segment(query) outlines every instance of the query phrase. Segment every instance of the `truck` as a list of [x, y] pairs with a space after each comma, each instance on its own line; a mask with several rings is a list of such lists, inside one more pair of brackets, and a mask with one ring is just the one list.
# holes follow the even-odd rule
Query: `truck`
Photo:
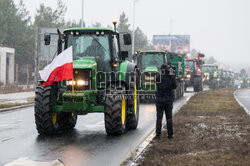
[[136, 55], [135, 60], [137, 63], [138, 68], [140, 68], [142, 73], [141, 78], [141, 88], [140, 93], [142, 97], [142, 101], [150, 101], [154, 100], [154, 95], [157, 89], [156, 88], [156, 78], [160, 73], [160, 67], [164, 64], [168, 64], [173, 66], [176, 70], [176, 75], [177, 87], [175, 91], [175, 98], [177, 99], [184, 95], [184, 77], [186, 76], [185, 65], [185, 56], [183, 55], [178, 54], [169, 52], [167, 50], [163, 51], [151, 50], [141, 51], [139, 50]]
[[[58, 55], [64, 50], [72, 46], [73, 54], [73, 79], [55, 82], [50, 86], [43, 86], [44, 81], [39, 81], [38, 85], [35, 92], [35, 121], [37, 130], [40, 135], [51, 135], [64, 133], [74, 128], [76, 124], [78, 115], [85, 115], [89, 113], [104, 113], [104, 118], [105, 128], [107, 135], [120, 135], [124, 133], [125, 129], [136, 129], [138, 124], [139, 114], [139, 101], [137, 95], [137, 90], [139, 90], [138, 81], [140, 74], [136, 64], [126, 60], [129, 52], [120, 50], [122, 42], [125, 45], [131, 45], [131, 39], [130, 34], [126, 33], [119, 34], [116, 30], [116, 22], [113, 22], [115, 29], [103, 28], [72, 28], [66, 29], [62, 34], [58, 29]], [[100, 48], [99, 53], [101, 57], [99, 57], [90, 52], [86, 51], [93, 42]], [[45, 45], [50, 45], [50, 33], [44, 36]]]
[[218, 69], [218, 65], [214, 64], [203, 64], [201, 67], [202, 74], [204, 78], [204, 84], [209, 86], [210, 89], [215, 89], [219, 88], [219, 84]]
[[176, 77], [177, 87], [175, 91], [175, 98], [177, 99], [183, 96], [185, 91], [185, 78], [187, 77], [186, 72], [186, 55], [184, 54], [179, 54], [171, 52], [169, 52], [166, 50], [165, 50], [167, 53], [167, 62], [169, 63], [176, 68]]
[[185, 79], [185, 92], [187, 88], [188, 87], [192, 86], [194, 88], [194, 92], [198, 92], [203, 90], [203, 81], [201, 69], [201, 65], [205, 64], [204, 63], [204, 61], [200, 59], [206, 56], [205, 55], [200, 53], [197, 54], [199, 55], [195, 58], [186, 58], [186, 67], [187, 77]]

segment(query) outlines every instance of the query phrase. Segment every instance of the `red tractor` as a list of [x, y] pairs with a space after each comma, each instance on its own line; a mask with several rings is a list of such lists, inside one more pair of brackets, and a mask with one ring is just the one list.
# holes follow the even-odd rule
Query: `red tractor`
[[205, 55], [200, 53], [197, 54], [199, 55], [195, 58], [187, 58], [186, 61], [186, 70], [187, 76], [185, 80], [185, 91], [188, 86], [193, 86], [194, 90], [194, 92], [198, 92], [203, 90], [203, 81], [201, 69], [201, 65], [205, 64], [203, 63], [205, 62], [200, 59], [206, 56]]

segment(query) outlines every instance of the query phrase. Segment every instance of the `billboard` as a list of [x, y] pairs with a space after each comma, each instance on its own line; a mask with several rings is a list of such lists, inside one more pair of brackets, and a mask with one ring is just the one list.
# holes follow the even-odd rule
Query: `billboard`
[[154, 35], [153, 38], [153, 46], [155, 50], [162, 50], [166, 49], [171, 52], [180, 53], [180, 54], [189, 53], [190, 51], [190, 35]]

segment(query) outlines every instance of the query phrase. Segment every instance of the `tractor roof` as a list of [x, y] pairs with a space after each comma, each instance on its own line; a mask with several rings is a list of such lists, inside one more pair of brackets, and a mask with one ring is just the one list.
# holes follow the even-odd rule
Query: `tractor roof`
[[116, 32], [112, 29], [108, 28], [81, 28], [78, 27], [74, 28], [69, 28], [64, 30], [67, 31], [78, 31], [76, 30], [81, 31], [105, 31]]

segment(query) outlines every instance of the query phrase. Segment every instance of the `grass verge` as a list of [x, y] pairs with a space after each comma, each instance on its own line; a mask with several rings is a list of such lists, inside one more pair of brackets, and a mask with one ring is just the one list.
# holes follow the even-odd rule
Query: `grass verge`
[[249, 165], [250, 161], [250, 117], [245, 112], [243, 108], [238, 104], [233, 95], [234, 90], [230, 89], [222, 89], [216, 90], [206, 91], [199, 93], [190, 99], [180, 110], [174, 117], [174, 139], [171, 140], [167, 139], [167, 135], [166, 131], [163, 131], [162, 136], [160, 140], [155, 140], [149, 147], [138, 162], [138, 165], [148, 166], [157, 165], [235, 165]]

